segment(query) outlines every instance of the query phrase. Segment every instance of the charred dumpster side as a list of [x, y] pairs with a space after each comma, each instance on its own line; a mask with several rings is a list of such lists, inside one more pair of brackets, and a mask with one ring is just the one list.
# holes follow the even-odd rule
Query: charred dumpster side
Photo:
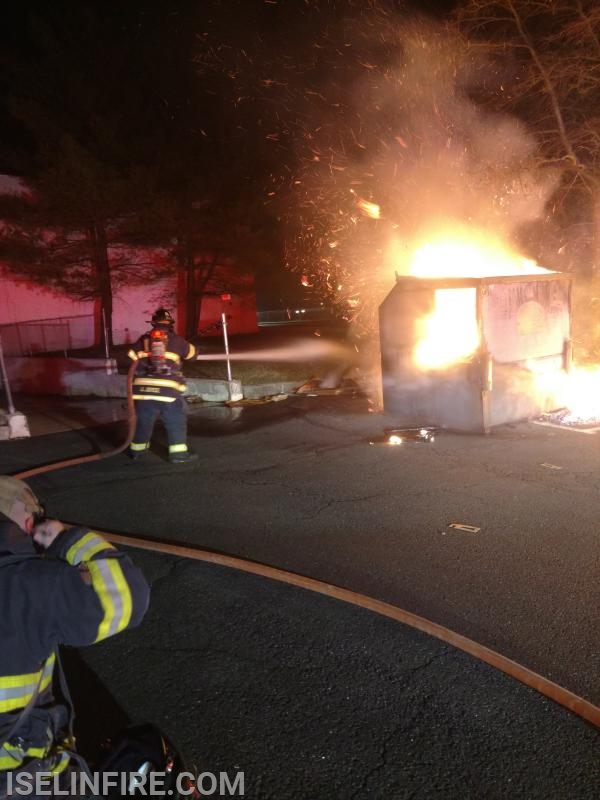
[[[394, 415], [399, 426], [433, 426], [468, 432], [487, 432], [492, 427], [538, 415], [560, 405], [560, 397], [540, 390], [539, 372], [561, 372], [570, 368], [570, 278], [561, 273], [548, 272], [539, 274], [475, 278], [430, 279], [398, 277], [396, 284], [381, 305], [379, 312], [384, 410]], [[457, 305], [456, 316], [447, 321], [447, 336], [452, 337], [456, 326], [462, 324], [464, 315], [473, 314], [478, 336], [477, 345], [469, 355], [434, 369], [421, 367], [414, 356], [423, 332], [423, 321], [433, 313], [436, 305], [436, 293], [444, 292], [447, 301], [454, 296], [452, 290], [460, 290], [462, 302]], [[465, 289], [469, 299], [469, 306], [464, 306]]]

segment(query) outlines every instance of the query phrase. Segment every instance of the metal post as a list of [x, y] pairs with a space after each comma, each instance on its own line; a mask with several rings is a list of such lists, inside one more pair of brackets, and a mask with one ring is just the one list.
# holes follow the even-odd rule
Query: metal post
[[105, 358], [108, 360], [110, 356], [108, 344], [107, 328], [105, 310], [106, 309], [102, 308], [102, 317], [103, 333], [105, 349]]
[[18, 347], [19, 355], [23, 356], [26, 355], [22, 340], [21, 331], [21, 325], [18, 323], [16, 323], [15, 328], [16, 328], [18, 343]]
[[2, 345], [1, 336], [0, 337], [0, 367], [2, 375], [2, 378], [5, 389], [7, 400], [7, 405], [9, 414], [15, 414], [15, 408], [13, 404], [7, 373], [5, 365], [3, 349]]
[[222, 324], [223, 334], [225, 349], [228, 381], [231, 382], [232, 378], [231, 366], [229, 356], [229, 348], [227, 330], [227, 318], [224, 312], [221, 315], [221, 320]]
[[107, 375], [111, 375], [113, 372], [109, 349], [108, 340], [106, 319], [105, 310], [106, 309], [102, 308], [102, 317], [103, 333], [105, 349], [105, 371]]

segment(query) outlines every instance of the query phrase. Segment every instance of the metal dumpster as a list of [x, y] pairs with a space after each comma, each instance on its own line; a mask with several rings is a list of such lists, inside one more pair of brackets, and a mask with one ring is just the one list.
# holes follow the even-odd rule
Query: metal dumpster
[[[398, 425], [432, 426], [467, 432], [487, 432], [495, 426], [536, 416], [560, 406], [562, 401], [555, 390], [541, 389], [539, 375], [569, 371], [571, 362], [571, 278], [563, 273], [542, 272], [533, 274], [491, 277], [430, 279], [398, 276], [394, 287], [380, 306], [379, 314], [384, 411], [393, 413]], [[464, 324], [471, 315], [477, 343], [470, 354], [434, 368], [418, 363], [416, 356], [422, 339], [424, 321], [431, 317], [441, 296], [451, 304], [460, 292], [461, 303], [457, 304], [455, 317], [447, 321], [444, 331], [450, 340], [456, 327]], [[551, 386], [553, 381], [545, 381], [544, 386]]]

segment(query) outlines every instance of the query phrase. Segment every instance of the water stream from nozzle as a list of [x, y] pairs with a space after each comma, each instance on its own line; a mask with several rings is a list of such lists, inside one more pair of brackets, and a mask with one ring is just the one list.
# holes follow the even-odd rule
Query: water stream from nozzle
[[232, 360], [241, 361], [286, 361], [293, 362], [319, 358], [334, 357], [341, 358], [348, 357], [353, 351], [348, 347], [338, 343], [318, 340], [313, 342], [304, 342], [291, 345], [266, 349], [252, 350], [235, 353], [202, 353], [197, 355], [195, 360], [204, 361]]

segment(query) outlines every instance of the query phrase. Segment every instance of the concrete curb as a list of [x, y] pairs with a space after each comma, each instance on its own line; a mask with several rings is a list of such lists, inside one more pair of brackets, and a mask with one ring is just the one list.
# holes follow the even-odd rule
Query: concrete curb
[[190, 378], [186, 380], [187, 388], [184, 397], [189, 398], [199, 397], [203, 402], [223, 402], [231, 400], [238, 400], [243, 398], [243, 388], [241, 382], [210, 379], [194, 379]]
[[0, 409], [0, 441], [23, 438], [28, 438], [31, 436], [26, 416], [18, 411], [10, 412]]
[[269, 396], [283, 394], [291, 394], [295, 393], [296, 389], [303, 384], [305, 380], [298, 382], [281, 382], [264, 384], [250, 385], [244, 385], [242, 388], [244, 398], [249, 399], [258, 399]]
[[[10, 386], [13, 392], [28, 394], [50, 394], [77, 397], [127, 398], [127, 375], [116, 373], [116, 362], [100, 359], [34, 358], [13, 357], [7, 360]], [[212, 379], [186, 378], [187, 388], [185, 398], [215, 403], [241, 399], [258, 399], [272, 395], [292, 393], [306, 381], [290, 382], [276, 382], [244, 386], [238, 379], [232, 381]]]
[[[243, 385], [238, 381], [230, 382], [226, 380], [186, 378], [187, 389], [183, 397], [191, 400], [195, 398], [205, 402], [219, 403], [242, 398], [251, 399], [257, 399], [271, 395], [292, 393], [304, 382], [284, 382], [254, 385]], [[92, 372], [81, 372], [65, 376], [64, 394], [68, 396], [86, 396], [126, 398], [127, 394], [127, 380], [125, 375], [104, 375]]]

